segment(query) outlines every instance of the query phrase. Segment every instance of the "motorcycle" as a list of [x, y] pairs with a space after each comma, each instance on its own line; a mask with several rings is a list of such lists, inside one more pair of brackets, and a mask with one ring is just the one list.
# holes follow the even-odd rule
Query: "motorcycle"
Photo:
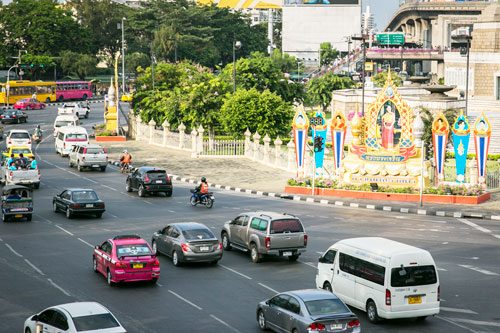
[[42, 133], [39, 134], [35, 133], [34, 133], [32, 137], [36, 144], [39, 144], [42, 140]]
[[189, 191], [193, 194], [192, 195], [190, 199], [190, 204], [193, 206], [197, 206], [195, 205], [199, 204], [203, 205], [208, 208], [212, 208], [215, 199], [213, 193], [211, 192], [204, 194], [202, 194], [201, 199], [201, 203], [198, 199], [196, 194], [196, 190], [192, 189]]
[[129, 173], [133, 170], [132, 169], [131, 163], [126, 163], [120, 171], [122, 172], [120, 173]]

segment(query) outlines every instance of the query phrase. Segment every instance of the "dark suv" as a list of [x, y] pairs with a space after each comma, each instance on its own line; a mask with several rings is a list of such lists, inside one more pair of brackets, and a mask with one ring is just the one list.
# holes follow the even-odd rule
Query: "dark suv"
[[145, 166], [136, 169], [136, 170], [127, 176], [126, 183], [126, 188], [127, 192], [131, 192], [134, 190], [138, 190], [138, 196], [143, 197], [150, 193], [164, 192], [168, 198], [173, 194], [173, 188], [172, 183], [165, 170], [154, 167]]

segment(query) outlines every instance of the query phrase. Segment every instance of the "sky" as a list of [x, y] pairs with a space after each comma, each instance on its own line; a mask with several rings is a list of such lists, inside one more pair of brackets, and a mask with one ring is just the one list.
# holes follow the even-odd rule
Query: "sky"
[[366, 5], [370, 5], [370, 9], [374, 16], [377, 30], [380, 31], [383, 29], [399, 6], [399, 0], [363, 0], [363, 5], [366, 9]]

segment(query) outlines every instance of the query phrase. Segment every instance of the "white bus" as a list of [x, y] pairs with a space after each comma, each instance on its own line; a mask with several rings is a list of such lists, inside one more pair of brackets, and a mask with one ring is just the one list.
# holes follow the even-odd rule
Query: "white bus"
[[368, 317], [371, 322], [376, 323], [382, 318], [388, 319], [416, 317], [423, 320], [430, 315], [435, 315], [439, 313], [440, 301], [440, 288], [437, 270], [433, 259], [428, 251], [384, 238], [374, 237], [365, 237], [341, 240], [330, 247], [319, 259], [316, 286], [333, 292], [346, 303], [354, 307], [367, 312]]

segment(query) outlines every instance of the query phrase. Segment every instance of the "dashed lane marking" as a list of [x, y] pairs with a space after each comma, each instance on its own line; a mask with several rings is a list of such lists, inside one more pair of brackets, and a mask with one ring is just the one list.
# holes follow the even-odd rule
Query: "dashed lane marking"
[[163, 287], [163, 285], [158, 282], [155, 283], [160, 287]]
[[444, 317], [438, 316], [434, 316], [437, 318], [447, 322], [463, 329], [467, 330], [469, 332], [476, 333], [480, 333], [480, 332], [467, 327], [459, 324], [450, 319]]
[[168, 210], [168, 212], [173, 213], [174, 213], [176, 212], [172, 210]]
[[117, 218], [119, 217], [113, 214], [108, 212], [109, 216], [110, 214], [113, 218]]
[[486, 275], [496, 276], [500, 275], [500, 274], [494, 272], [488, 271], [490, 270], [481, 269], [481, 268], [470, 265], [458, 265], [461, 267], [469, 269]]
[[468, 219], [458, 219], [459, 221], [472, 227], [475, 229], [485, 233], [491, 233], [491, 230], [487, 229], [476, 224], [472, 222], [467, 220]]
[[152, 202], [145, 200], [142, 201], [146, 203], [148, 204], [153, 205], [154, 205]]
[[78, 238], [78, 240], [92, 248], [94, 248], [94, 246], [86, 241], [80, 238]]
[[72, 236], [74, 236], [74, 234], [63, 228], [58, 225], [55, 225], [55, 226], [64, 232]]
[[252, 278], [231, 268], [222, 264], [220, 264], [218, 265], [232, 272], [245, 278], [249, 280], [253, 279]]
[[276, 294], [280, 293], [279, 292], [272, 288], [264, 284], [259, 282], [258, 284], [263, 287], [271, 291]]
[[81, 177], [84, 179], [93, 183], [97, 184], [98, 182], [91, 179], [87, 177]]
[[81, 177], [81, 176], [71, 171], [66, 171], [69, 173], [77, 177], [84, 178], [86, 177]]
[[447, 318], [450, 320], [463, 323], [484, 326], [500, 327], [500, 323], [498, 322], [483, 321], [466, 319], [462, 318]]
[[5, 243], [5, 246], [13, 253], [17, 256], [22, 258], [24, 256], [20, 254], [13, 249], [9, 244]]
[[57, 284], [56, 283], [51, 280], [53, 279], [48, 278], [47, 280], [57, 289], [64, 293], [65, 295], [70, 296], [72, 295], [70, 294], [65, 290]]
[[307, 265], [315, 269], [317, 269], [317, 265], [313, 264], [315, 263], [310, 262], [306, 262], [298, 260], [298, 262], [302, 263], [303, 264]]
[[210, 317], [217, 321], [228, 328], [236, 332], [242, 332], [237, 329], [233, 327], [224, 321], [214, 315], [210, 314]]
[[26, 263], [30, 266], [37, 272], [41, 275], [44, 276], [45, 274], [37, 267], [33, 264], [27, 259], [24, 259]]
[[118, 191], [118, 190], [114, 188], [104, 184], [102, 184], [100, 185], [114, 191]]
[[199, 310], [201, 310], [203, 309], [194, 303], [190, 301], [183, 297], [171, 290], [169, 290], [167, 291], [183, 301]]
[[450, 312], [462, 313], [469, 314], [479, 314], [476, 312], [468, 309], [464, 309], [454, 308], [440, 306], [440, 310]]

